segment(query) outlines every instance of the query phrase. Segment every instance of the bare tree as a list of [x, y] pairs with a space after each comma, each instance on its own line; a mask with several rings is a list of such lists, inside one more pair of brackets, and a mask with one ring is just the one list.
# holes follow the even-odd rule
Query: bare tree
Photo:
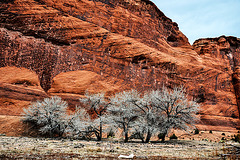
[[133, 90], [129, 91], [124, 91], [116, 94], [115, 96], [111, 97], [111, 102], [109, 107], [108, 108], [108, 115], [106, 115], [106, 119], [111, 128], [118, 128], [123, 129], [125, 140], [123, 141], [128, 142], [128, 138], [129, 131], [135, 124], [136, 119], [138, 118], [141, 113], [140, 114], [139, 110], [132, 102], [139, 98], [139, 96], [137, 92]]
[[162, 139], [164, 142], [166, 134], [172, 129], [182, 129], [187, 131], [192, 127], [194, 127], [194, 122], [198, 119], [196, 115], [199, 109], [199, 105], [194, 101], [189, 99], [187, 94], [185, 94], [186, 90], [182, 87], [176, 87], [175, 86], [173, 90], [169, 90], [164, 87], [161, 91], [159, 90], [147, 92], [142, 96], [134, 90], [136, 96], [133, 98], [126, 98], [127, 101], [133, 105], [138, 108], [137, 111], [136, 116], [138, 116], [134, 122], [133, 128], [135, 136], [139, 137], [143, 142], [149, 142], [151, 138], [155, 133], [160, 132], [164, 138]]
[[151, 137], [159, 131], [157, 124], [160, 124], [162, 121], [162, 116], [158, 114], [159, 113], [154, 111], [154, 110], [150, 110], [142, 114], [141, 114], [135, 122], [134, 129], [135, 130], [134, 134], [142, 140], [142, 142], [147, 143], [150, 141]]
[[92, 122], [91, 124], [91, 119], [89, 115], [85, 109], [80, 107], [76, 107], [74, 114], [70, 115], [69, 116], [69, 121], [68, 125], [67, 132], [70, 136], [77, 136], [79, 138], [90, 139], [92, 135], [93, 133], [94, 135], [94, 131], [88, 129], [91, 128]]
[[148, 143], [153, 134], [155, 134], [158, 130], [158, 124], [162, 123], [163, 119], [163, 117], [160, 112], [159, 109], [152, 105], [151, 100], [151, 98], [149, 92], [145, 92], [145, 93], [141, 98], [139, 92], [137, 98], [130, 100], [130, 102], [138, 108], [139, 115], [137, 120], [135, 122], [134, 128], [134, 132], [135, 136], [139, 137], [142, 141], [143, 142]]
[[[87, 109], [92, 110], [93, 110], [95, 114], [96, 114], [98, 118], [93, 121], [94, 123], [94, 124], [89, 126], [92, 131], [94, 131], [95, 134], [98, 140], [101, 141], [102, 137], [103, 127], [103, 116], [106, 111], [107, 107], [109, 106], [109, 102], [105, 99], [105, 94], [103, 93], [93, 94], [89, 94], [91, 93], [86, 92], [85, 97], [80, 99], [80, 102], [84, 103], [87, 107]], [[97, 124], [98, 128], [92, 126], [96, 126]], [[91, 126], [93, 127], [90, 127]]]
[[163, 88], [160, 92], [160, 90], [152, 91], [149, 94], [151, 105], [156, 108], [159, 109], [163, 118], [161, 123], [158, 124], [158, 127], [164, 138], [161, 140], [164, 141], [165, 137], [169, 131], [170, 130], [174, 128], [175, 129], [182, 129], [186, 131], [187, 131], [192, 127], [194, 127], [194, 123], [198, 120], [196, 114], [199, 110], [199, 104], [197, 104], [194, 100], [190, 99], [188, 99], [188, 95], [186, 94], [185, 93], [185, 89], [182, 87], [174, 87], [174, 89], [173, 90], [169, 90], [164, 87]]
[[[152, 136], [157, 133], [160, 132], [163, 136], [162, 140], [164, 141], [167, 134], [171, 129], [182, 129], [187, 131], [192, 127], [194, 127], [194, 124], [197, 119], [196, 113], [197, 113], [199, 109], [199, 105], [194, 101], [192, 99], [188, 99], [188, 95], [185, 93], [185, 89], [182, 87], [176, 87], [172, 90], [168, 90], [164, 86], [163, 89], [154, 91], [146, 92], [142, 95], [135, 90], [127, 91], [120, 92], [111, 97], [109, 101], [106, 101], [104, 94], [86, 94], [86, 98], [80, 100], [84, 103], [97, 114], [98, 118], [93, 120], [82, 121], [78, 119], [74, 126], [83, 133], [94, 133], [100, 141], [102, 137], [103, 123], [108, 123], [109, 128], [122, 129], [124, 134], [124, 141], [128, 143], [130, 133], [136, 137], [140, 138], [144, 142], [149, 142]], [[81, 112], [77, 117], [85, 115]], [[108, 112], [106, 114], [106, 108]]]
[[68, 124], [68, 118], [66, 114], [67, 105], [68, 104], [59, 97], [55, 96], [50, 98], [46, 98], [42, 101], [38, 101], [33, 103], [26, 109], [24, 109], [23, 117], [23, 121], [29, 123], [34, 127], [38, 128], [38, 129], [42, 135], [48, 136], [52, 137], [57, 136], [61, 137], [63, 135]]

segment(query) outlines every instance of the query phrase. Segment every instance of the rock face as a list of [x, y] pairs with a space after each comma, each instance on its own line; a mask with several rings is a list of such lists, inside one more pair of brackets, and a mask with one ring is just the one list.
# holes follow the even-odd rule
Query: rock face
[[30, 104], [31, 101], [34, 101], [48, 97], [48, 96], [41, 87], [40, 84], [37, 74], [25, 68], [7, 67], [2, 67], [0, 70], [0, 114], [3, 115], [20, 115], [23, 110], [22, 109]]
[[56, 95], [68, 100], [68, 104], [73, 107], [78, 106], [79, 104], [79, 97], [84, 95], [86, 91], [92, 93], [106, 92], [104, 93], [109, 96], [124, 89], [122, 85], [124, 80], [120, 80], [113, 77], [108, 77], [108, 79], [104, 78], [101, 76], [93, 72], [89, 71], [77, 70], [79, 71], [72, 71], [58, 74], [57, 76], [53, 78], [52, 88], [48, 91], [49, 95]]
[[[227, 97], [226, 98], [224, 93], [221, 97], [224, 101], [225, 101], [223, 105], [221, 106], [229, 106], [229, 105], [225, 103], [228, 99], [229, 103], [233, 103], [231, 104], [237, 104], [238, 108], [237, 108], [239, 112], [240, 108], [240, 75], [240, 69], [239, 71], [240, 59], [239, 55], [240, 53], [240, 39], [239, 39], [235, 37], [231, 37], [221, 36], [222, 37], [214, 38], [200, 39], [194, 42], [193, 46], [196, 52], [202, 57], [206, 59], [210, 59], [212, 61], [225, 68], [221, 68], [221, 72], [216, 75], [215, 88], [215, 94], [220, 91], [219, 90], [223, 93], [225, 91], [231, 91], [231, 94], [229, 93], [226, 95], [229, 96], [232, 94], [232, 98]], [[232, 83], [233, 87], [229, 88], [225, 86], [227, 86], [225, 82], [223, 84], [223, 78], [226, 80], [226, 77], [221, 76], [223, 72], [227, 73], [230, 81], [226, 83]], [[237, 115], [232, 115], [233, 118]]]
[[[121, 59], [127, 58], [128, 63], [130, 61], [137, 62], [140, 60], [144, 61], [145, 57], [157, 52], [159, 50], [168, 53], [171, 46], [189, 46], [188, 40], [179, 30], [176, 23], [174, 23], [161, 12], [149, 1], [127, 1], [123, 0], [117, 1], [93, 1], [89, 0], [81, 1], [72, 1], [66, 2], [63, 0], [48, 0], [44, 1], [40, 0], [17, 0], [7, 3], [2, 3], [0, 9], [1, 13], [0, 18], [0, 27], [5, 28], [1, 30], [2, 50], [1, 67], [8, 65], [12, 65], [30, 68], [36, 72], [40, 77], [41, 86], [47, 91], [51, 86], [51, 79], [59, 73], [73, 70], [86, 69], [84, 66], [98, 68], [98, 72], [102, 72], [103, 68], [109, 68], [108, 63], [102, 63], [102, 61], [111, 61], [110, 57], [114, 59], [112, 63], [120, 64], [115, 69], [122, 71], [126, 61], [121, 62]], [[7, 50], [18, 51], [14, 53], [8, 53]], [[39, 63], [34, 63], [37, 58]], [[19, 31], [19, 33], [9, 31]], [[119, 61], [115, 62], [116, 58]], [[152, 49], [157, 48], [158, 50]]]
[[[185, 86], [191, 97], [197, 98], [202, 107], [200, 112], [201, 120], [199, 127], [207, 129], [217, 129], [221, 127], [226, 130], [235, 129], [238, 125], [238, 119], [239, 115], [237, 101], [239, 93], [238, 88], [238, 68], [233, 59], [238, 59], [237, 55], [239, 51], [238, 39], [224, 37], [225, 43], [221, 38], [201, 40], [196, 41], [191, 47], [188, 40], [179, 30], [178, 26], [163, 14], [150, 0], [68, 0], [11, 0], [11, 1], [0, 2], [0, 66], [3, 70], [9, 70], [9, 66], [24, 68], [36, 73], [38, 81], [31, 82], [32, 76], [26, 74], [27, 78], [26, 82], [43, 88], [38, 90], [36, 100], [51, 95], [58, 95], [69, 101], [70, 105], [74, 105], [87, 89], [93, 92], [106, 91], [109, 95], [122, 90], [135, 88], [141, 91], [160, 88], [164, 85], [170, 87], [181, 85]], [[15, 92], [5, 88], [10, 86], [19, 87], [11, 81], [0, 81], [1, 89], [9, 92], [0, 96], [15, 101], [26, 101], [26, 104], [19, 104], [20, 108], [26, 106], [32, 99], [22, 99], [26, 96], [13, 96]], [[224, 47], [229, 48], [235, 54], [228, 54]], [[0, 103], [1, 109], [4, 103]]]

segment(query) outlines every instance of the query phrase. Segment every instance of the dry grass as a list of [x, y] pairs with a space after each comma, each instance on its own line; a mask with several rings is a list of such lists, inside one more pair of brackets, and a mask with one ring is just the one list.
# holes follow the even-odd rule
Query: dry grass
[[66, 139], [53, 139], [37, 138], [15, 137], [10, 137], [0, 136], [0, 158], [19, 158], [25, 159], [29, 158], [52, 159], [75, 159], [73, 158], [82, 159], [116, 159], [120, 154], [127, 155], [132, 153], [135, 155], [135, 159], [169, 159], [173, 158], [182, 159], [217, 159], [221, 158], [221, 155], [227, 153], [229, 147], [235, 143], [229, 141], [225, 143], [219, 143], [202, 141], [188, 140], [182, 140], [168, 141], [164, 143], [161, 143], [157, 141], [151, 143], [145, 144], [136, 141], [129, 143], [125, 143], [112, 140], [112, 141], [107, 140], [107, 139], [101, 142], [93, 141], [85, 141]]

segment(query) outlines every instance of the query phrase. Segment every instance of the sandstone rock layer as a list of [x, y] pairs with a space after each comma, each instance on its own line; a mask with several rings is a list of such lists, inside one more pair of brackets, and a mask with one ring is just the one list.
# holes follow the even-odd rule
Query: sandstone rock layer
[[[177, 25], [164, 15], [151, 1], [145, 0], [68, 0], [14, 0], [0, 3], [0, 66], [3, 71], [12, 70], [8, 66], [28, 69], [28, 73], [33, 71], [37, 78], [33, 80], [33, 76], [26, 73], [27, 79], [20, 86], [13, 81], [0, 80], [1, 90], [5, 90], [0, 98], [10, 100], [25, 102], [22, 104], [14, 102], [16, 108], [26, 107], [30, 101], [53, 95], [59, 95], [69, 102], [71, 106], [78, 104], [78, 99], [87, 90], [94, 92], [105, 91], [109, 95], [122, 90], [134, 88], [140, 91], [160, 88], [164, 85], [170, 88], [174, 86], [183, 85], [187, 88], [190, 97], [195, 97], [202, 106], [199, 115], [201, 119], [199, 126], [203, 129], [215, 129], [227, 127], [228, 130], [237, 128], [239, 120], [239, 76], [238, 67], [239, 39], [231, 37], [223, 37], [212, 39], [202, 39], [195, 42], [191, 47], [186, 36], [182, 34]], [[20, 93], [25, 95], [14, 96], [15, 90], [19, 90]], [[1, 108], [5, 104], [2, 99]], [[35, 88], [29, 87], [33, 85]]]
[[44, 98], [48, 96], [42, 88], [41, 88], [39, 80], [37, 74], [25, 68], [9, 67], [2, 67], [0, 70], [0, 114], [3, 115], [21, 115], [22, 112], [24, 107], [26, 107], [33, 101], [39, 100]]
[[[240, 99], [239, 101], [240, 89], [239, 83], [240, 81], [239, 71], [240, 59], [239, 55], [240, 53], [240, 39], [239, 39], [235, 37], [230, 37], [223, 36], [216, 38], [212, 38], [200, 39], [194, 42], [193, 46], [195, 50], [199, 55], [205, 59], [208, 59], [215, 63], [222, 67], [220, 68], [222, 72], [219, 72], [215, 77], [215, 96], [220, 90], [219, 98], [215, 97], [217, 98], [217, 102], [219, 103], [219, 101], [226, 102], [228, 101], [228, 103], [224, 103], [220, 106], [223, 108], [228, 108], [225, 106], [229, 106], [229, 104], [237, 104], [238, 107], [236, 109], [239, 113]], [[232, 85], [231, 89], [224, 93], [223, 90], [226, 90], [227, 83]], [[218, 108], [214, 109], [213, 107], [209, 107], [215, 112]], [[224, 77], [223, 74], [228, 74], [228, 77]], [[240, 115], [234, 115], [230, 116], [232, 117], [239, 116]], [[226, 78], [230, 79], [226, 82]], [[224, 78], [224, 83], [221, 82]], [[222, 112], [225, 113], [227, 112]]]

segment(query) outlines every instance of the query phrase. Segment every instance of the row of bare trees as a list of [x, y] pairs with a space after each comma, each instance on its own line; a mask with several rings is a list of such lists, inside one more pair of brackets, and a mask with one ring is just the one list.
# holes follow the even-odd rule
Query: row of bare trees
[[[154, 90], [146, 92], [142, 94], [135, 90], [125, 91], [118, 93], [111, 97], [107, 98], [104, 93], [94, 94], [86, 93], [85, 98], [81, 98], [80, 101], [87, 108], [81, 107], [76, 107], [74, 114], [68, 115], [66, 112], [67, 104], [58, 97], [48, 98], [41, 102], [34, 102], [29, 108], [24, 110], [24, 121], [30, 123], [38, 129], [39, 133], [50, 136], [60, 136], [67, 135], [81, 137], [90, 137], [94, 134], [98, 141], [102, 140], [103, 132], [115, 131], [123, 131], [124, 141], [128, 143], [129, 135], [133, 135], [139, 138], [144, 142], [149, 142], [152, 136], [156, 134], [162, 134], [162, 141], [164, 141], [166, 136], [171, 129], [182, 129], [187, 131], [193, 127], [197, 119], [196, 113], [199, 111], [199, 105], [193, 100], [188, 98], [183, 87], [176, 87], [172, 90], [164, 88], [161, 90]], [[97, 118], [92, 119], [86, 110], [93, 110]]]

